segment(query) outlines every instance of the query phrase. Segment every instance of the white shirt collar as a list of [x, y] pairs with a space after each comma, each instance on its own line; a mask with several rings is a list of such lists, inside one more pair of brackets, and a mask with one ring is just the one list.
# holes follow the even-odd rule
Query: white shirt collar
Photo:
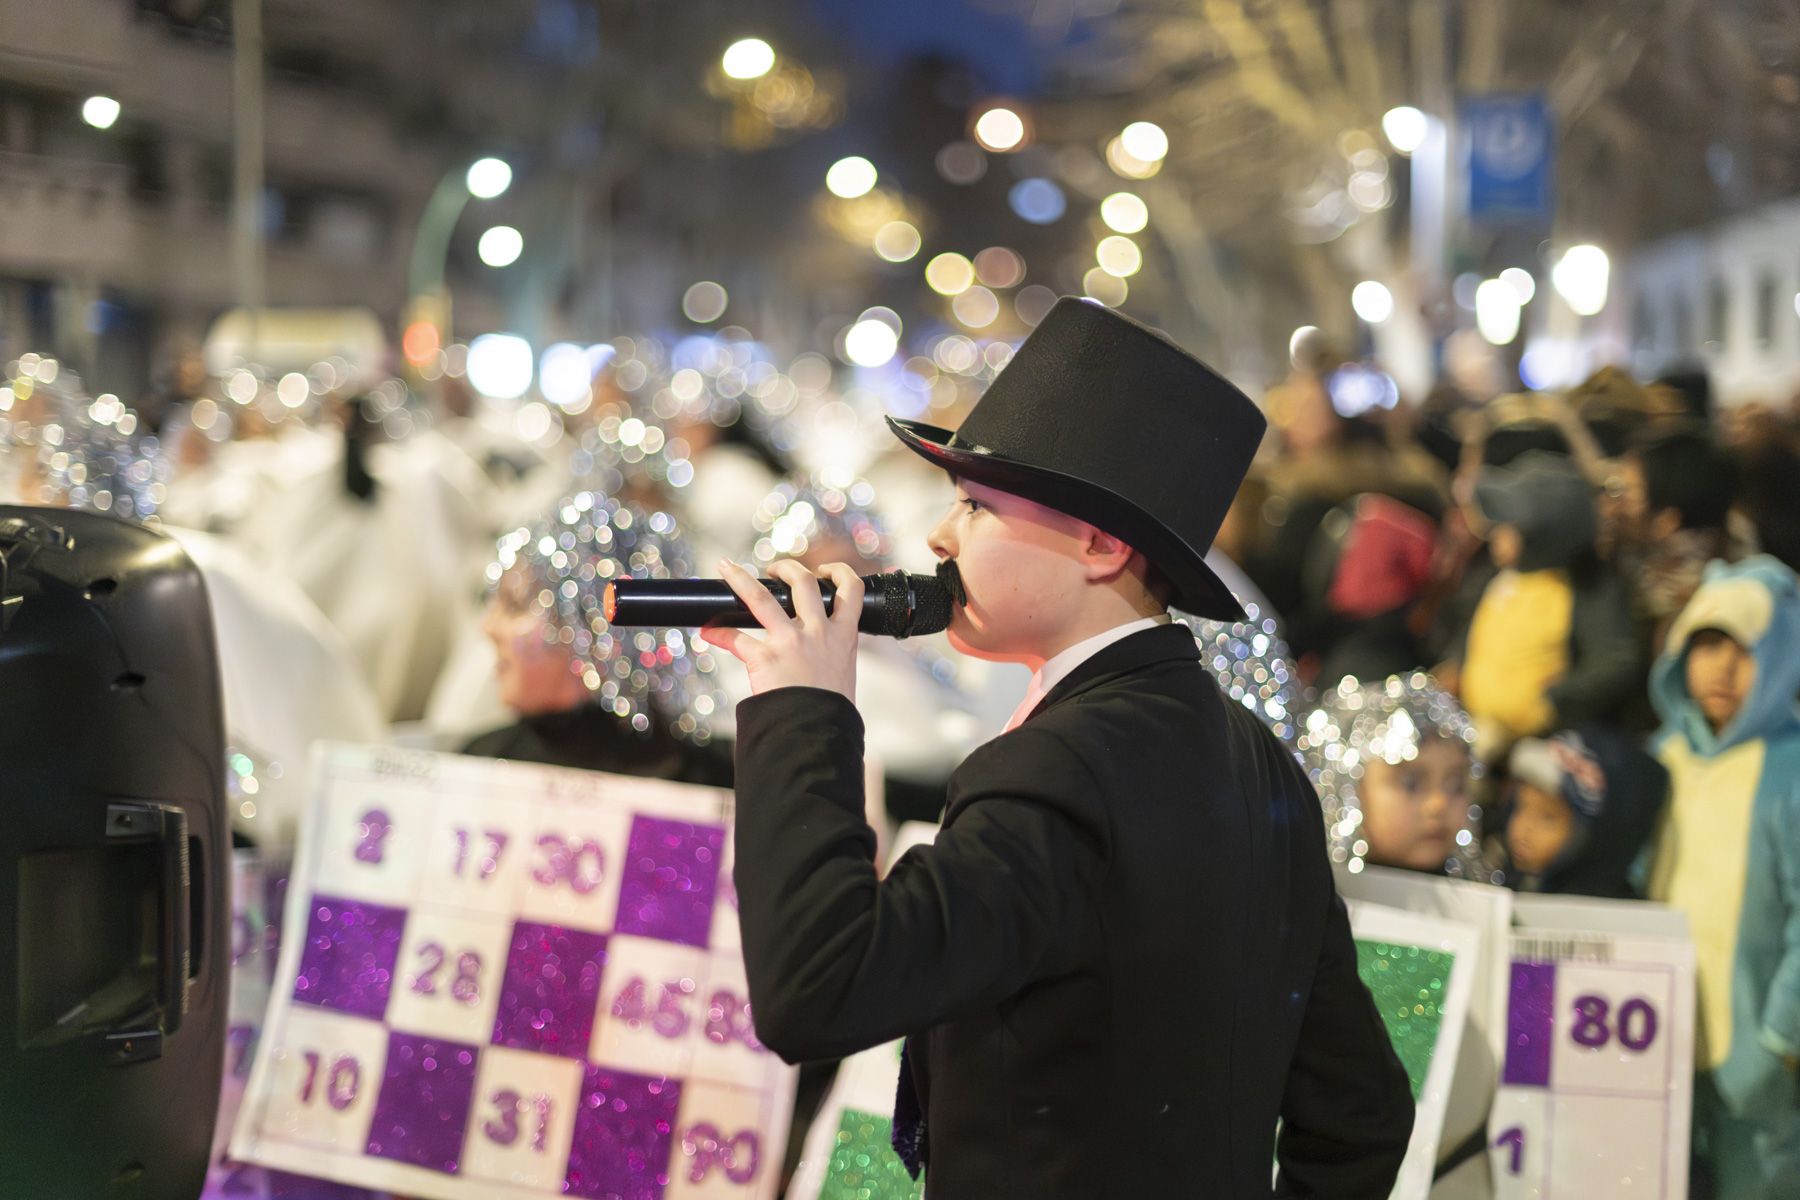
[[1172, 619], [1166, 612], [1155, 616], [1140, 618], [1114, 627], [1068, 647], [1046, 661], [1032, 677], [1024, 698], [1005, 728], [1009, 731], [1019, 726], [1046, 695], [1083, 663], [1114, 643], [1140, 631], [1171, 623]]

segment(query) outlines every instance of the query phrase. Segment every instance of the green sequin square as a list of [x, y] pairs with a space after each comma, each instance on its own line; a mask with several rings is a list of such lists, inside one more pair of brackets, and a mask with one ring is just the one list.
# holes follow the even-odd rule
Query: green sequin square
[[1455, 956], [1451, 953], [1421, 947], [1357, 939], [1358, 974], [1373, 997], [1397, 1053], [1408, 1075], [1415, 1101], [1420, 1096], [1442, 1025], [1442, 1006]]
[[923, 1194], [923, 1182], [911, 1179], [891, 1144], [892, 1118], [845, 1108], [842, 1114], [826, 1177], [819, 1193], [819, 1200], [918, 1200]]

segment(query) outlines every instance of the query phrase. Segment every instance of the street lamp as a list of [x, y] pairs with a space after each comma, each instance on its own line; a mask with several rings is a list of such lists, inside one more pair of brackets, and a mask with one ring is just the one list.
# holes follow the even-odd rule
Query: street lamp
[[759, 38], [745, 38], [734, 43], [726, 49], [721, 60], [721, 69], [729, 79], [744, 81], [759, 78], [767, 74], [774, 66], [775, 52], [767, 42]]
[[483, 157], [470, 166], [465, 177], [465, 185], [470, 195], [482, 199], [495, 198], [507, 191], [512, 181], [512, 168], [504, 160], [493, 157]]
[[1359, 318], [1370, 324], [1381, 324], [1391, 317], [1394, 306], [1392, 294], [1386, 286], [1375, 280], [1366, 280], [1357, 284], [1352, 292], [1352, 306]]
[[89, 98], [84, 102], [81, 112], [84, 122], [97, 129], [103, 130], [110, 129], [119, 117], [122, 105], [115, 99], [101, 94]]
[[1399, 106], [1388, 111], [1382, 118], [1382, 129], [1391, 145], [1402, 155], [1411, 155], [1422, 146], [1429, 132], [1429, 118], [1420, 110], [1411, 106]]
[[1570, 247], [1552, 268], [1552, 284], [1574, 312], [1582, 316], [1594, 316], [1604, 308], [1607, 297], [1610, 266], [1607, 254], [1598, 246], [1585, 244]]
[[449, 326], [448, 303], [443, 294], [445, 267], [451, 240], [458, 218], [471, 197], [490, 200], [509, 190], [514, 172], [505, 160], [490, 156], [477, 160], [465, 169], [454, 168], [446, 172], [434, 189], [417, 224], [408, 270], [409, 328], [424, 321], [439, 331], [438, 345], [442, 345]]
[[523, 247], [522, 234], [515, 228], [504, 224], [488, 228], [481, 236], [478, 243], [478, 254], [484, 264], [494, 268], [502, 268], [510, 265], [520, 257]]

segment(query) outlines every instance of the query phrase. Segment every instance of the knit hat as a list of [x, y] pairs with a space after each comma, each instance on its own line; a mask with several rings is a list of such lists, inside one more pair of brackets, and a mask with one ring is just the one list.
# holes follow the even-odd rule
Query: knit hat
[[1529, 571], [1566, 566], [1594, 543], [1599, 528], [1592, 488], [1568, 456], [1537, 451], [1526, 453], [1506, 467], [1484, 467], [1475, 486], [1477, 504], [1485, 517], [1492, 522], [1517, 528], [1524, 546], [1518, 569]]

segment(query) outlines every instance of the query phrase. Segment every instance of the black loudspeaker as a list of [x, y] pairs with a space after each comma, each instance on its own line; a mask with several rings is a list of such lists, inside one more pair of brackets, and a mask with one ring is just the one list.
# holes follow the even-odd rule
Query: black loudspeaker
[[209, 605], [200, 572], [173, 539], [141, 525], [84, 511], [0, 506], [0, 1198], [195, 1198], [202, 1190], [220, 1088], [227, 999], [230, 844], [225, 807], [222, 703]]

